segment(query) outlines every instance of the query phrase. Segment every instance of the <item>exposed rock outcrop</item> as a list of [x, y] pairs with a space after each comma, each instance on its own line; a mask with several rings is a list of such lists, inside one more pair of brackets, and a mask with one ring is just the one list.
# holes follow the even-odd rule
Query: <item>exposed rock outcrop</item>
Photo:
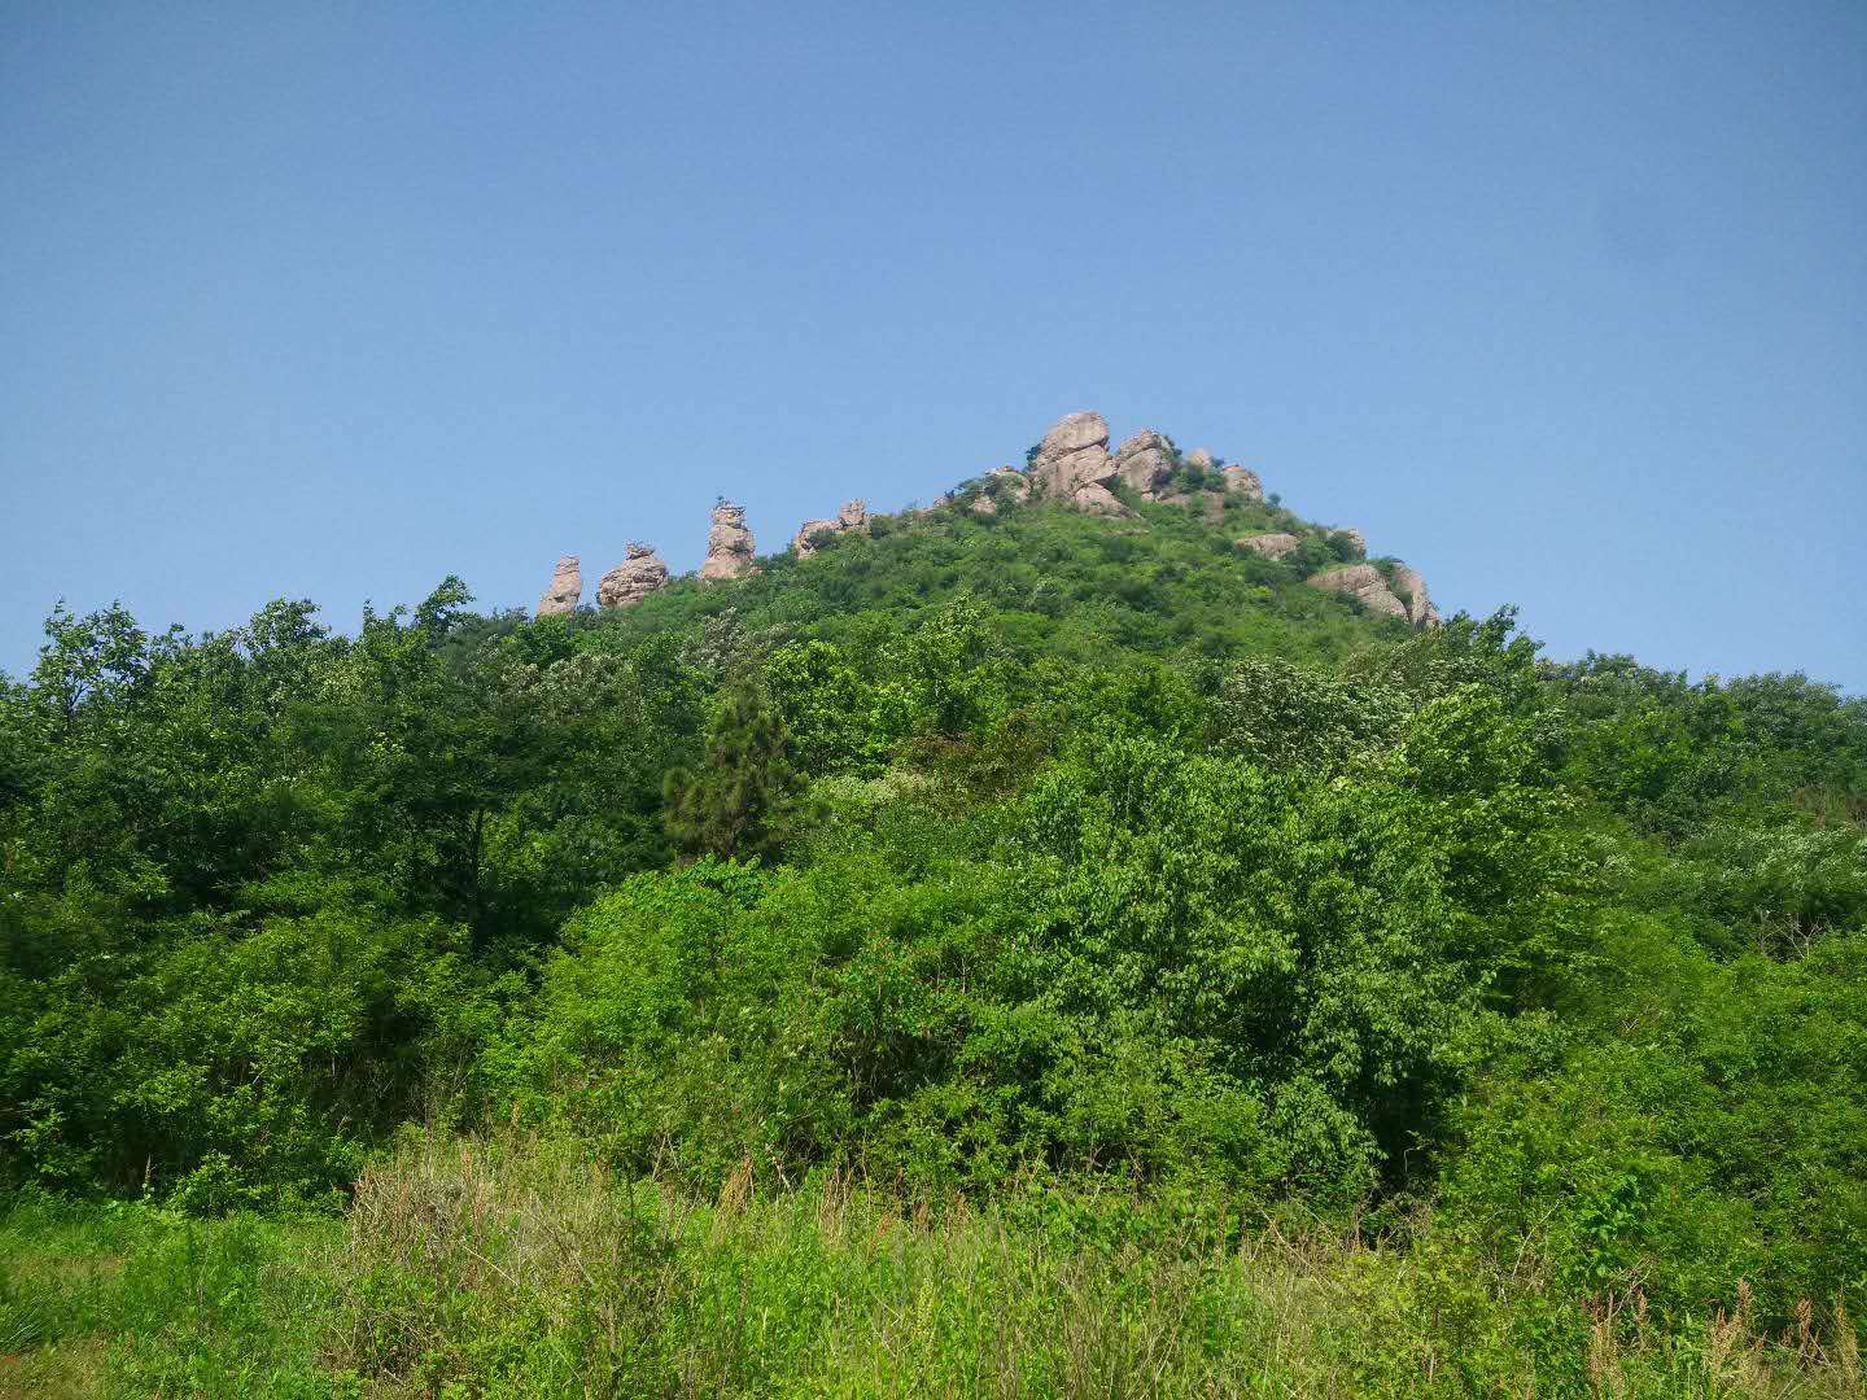
[[1264, 495], [1261, 480], [1256, 472], [1238, 465], [1227, 465], [1220, 470], [1226, 492], [1249, 501], [1263, 501]]
[[669, 568], [650, 546], [631, 541], [627, 546], [625, 560], [603, 576], [598, 587], [598, 603], [605, 608], [619, 608], [633, 605], [652, 592], [665, 586], [669, 579]]
[[699, 570], [701, 579], [714, 580], [738, 578], [755, 571], [755, 544], [752, 532], [746, 527], [744, 507], [722, 500], [713, 508], [708, 539], [708, 553]]
[[1367, 553], [1367, 546], [1366, 539], [1362, 531], [1357, 528], [1349, 527], [1342, 527], [1329, 532], [1341, 536], [1347, 540], [1353, 552], [1357, 557], [1365, 558]]
[[1441, 621], [1439, 611], [1432, 602], [1423, 576], [1409, 565], [1398, 563], [1394, 566], [1394, 585], [1407, 594], [1406, 605], [1408, 619], [1416, 628], [1438, 626]]
[[1151, 429], [1144, 429], [1123, 442], [1114, 454], [1116, 469], [1121, 482], [1145, 499], [1154, 499], [1170, 478], [1173, 470], [1173, 446], [1165, 436]]
[[1131, 513], [1106, 489], [1117, 477], [1116, 463], [1107, 451], [1108, 427], [1101, 415], [1090, 411], [1068, 415], [1048, 430], [1032, 462], [1031, 480], [1036, 494], [1094, 513], [1126, 515]]
[[1279, 532], [1241, 538], [1235, 541], [1237, 547], [1255, 552], [1270, 560], [1280, 560], [1295, 551], [1301, 542], [1299, 535], [1285, 532]]
[[1408, 610], [1390, 589], [1383, 574], [1371, 564], [1362, 563], [1345, 566], [1314, 575], [1306, 580], [1310, 587], [1347, 594], [1373, 613], [1407, 619]]
[[1196, 448], [1184, 455], [1184, 461], [1187, 466], [1201, 470], [1211, 470], [1215, 465], [1216, 457], [1206, 448]]
[[866, 528], [868, 518], [865, 502], [858, 499], [844, 503], [835, 519], [811, 520], [801, 526], [792, 543], [793, 552], [801, 559], [815, 553], [825, 540], [838, 534], [849, 533]]
[[537, 606], [537, 616], [563, 615], [575, 612], [581, 601], [582, 582], [579, 556], [565, 554], [557, 562], [550, 586]]

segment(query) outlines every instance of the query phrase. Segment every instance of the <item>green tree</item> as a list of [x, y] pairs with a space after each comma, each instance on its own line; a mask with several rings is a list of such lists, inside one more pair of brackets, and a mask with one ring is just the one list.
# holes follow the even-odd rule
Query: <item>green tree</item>
[[670, 770], [664, 785], [667, 828], [678, 845], [691, 854], [710, 853], [727, 858], [773, 854], [779, 846], [784, 819], [792, 807], [801, 782], [792, 762], [791, 740], [777, 712], [756, 681], [742, 680], [732, 683], [722, 695], [699, 766]]

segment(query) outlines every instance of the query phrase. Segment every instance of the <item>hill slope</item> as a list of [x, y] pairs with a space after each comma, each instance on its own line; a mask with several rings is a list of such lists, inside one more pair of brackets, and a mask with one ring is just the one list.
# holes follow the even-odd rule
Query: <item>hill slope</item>
[[[628, 608], [545, 617], [475, 616], [459, 583], [340, 638], [285, 601], [220, 637], [147, 636], [123, 613], [53, 618], [40, 667], [0, 697], [0, 1171], [20, 1190], [147, 1199], [186, 1213], [348, 1211], [353, 1243], [316, 1294], [249, 1324], [199, 1317], [194, 1349], [234, 1368], [243, 1349], [315, 1389], [339, 1362], [375, 1382], [516, 1393], [861, 1389], [837, 1329], [888, 1329], [859, 1296], [954, 1308], [941, 1275], [974, 1270], [951, 1353], [916, 1332], [873, 1388], [991, 1389], [1025, 1373], [1041, 1389], [1288, 1387], [1472, 1391], [1688, 1383], [1723, 1365], [1753, 1390], [1800, 1378], [1847, 1385], [1850, 1294], [1867, 1273], [1867, 712], [1799, 676], [1692, 685], [1611, 657], [1552, 667], [1504, 614], [1419, 630], [1307, 581], [1355, 561], [1358, 546], [1177, 463], [1143, 494], [1114, 479], [1103, 515], [979, 480], [933, 512], [881, 518], [730, 582], [675, 581]], [[1149, 1317], [1175, 1339], [1157, 1368], [1113, 1320], [1074, 1353], [1033, 1314], [1011, 1342], [965, 1331], [1007, 1303], [994, 1269], [1031, 1270], [1044, 1305]], [[1232, 1324], [1277, 1288], [1316, 1291], [1309, 1351], [1281, 1353]], [[15, 1251], [92, 1249], [84, 1208], [26, 1196], [5, 1239]], [[0, 1294], [45, 1343], [83, 1335], [85, 1310], [28, 1286]], [[933, 1272], [876, 1275], [842, 1231], [851, 1210], [872, 1230]], [[1310, 1271], [1238, 1273], [1241, 1247], [1297, 1236]], [[769, 1293], [763, 1342], [743, 1345], [728, 1279]], [[159, 1260], [177, 1216], [149, 1215], [122, 1239]], [[1271, 531], [1302, 537], [1282, 560], [1237, 543]], [[1139, 1315], [1117, 1302], [1128, 1275], [1158, 1284]], [[1788, 1328], [1793, 1346], [1760, 1359], [1747, 1348]], [[122, 1364], [171, 1365], [158, 1343]]]

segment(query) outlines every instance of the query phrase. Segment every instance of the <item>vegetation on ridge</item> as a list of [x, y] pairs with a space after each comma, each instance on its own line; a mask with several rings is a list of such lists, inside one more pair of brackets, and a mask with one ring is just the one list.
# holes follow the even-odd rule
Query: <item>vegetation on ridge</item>
[[1301, 584], [1327, 537], [1278, 562], [1233, 547], [1233, 536], [1297, 523], [1277, 506], [1233, 501], [1220, 522], [1162, 503], [1115, 522], [1033, 504], [975, 517], [956, 508], [889, 518], [733, 583], [676, 582], [623, 612], [477, 616], [459, 582], [337, 637], [306, 603], [276, 602], [230, 634], [146, 635], [125, 612], [52, 616], [39, 666], [0, 690], [0, 1176], [12, 1193], [0, 1240], [0, 1386], [220, 1394], [1549, 1393], [1860, 1393], [1858, 1298], [1867, 1285], [1867, 706], [1797, 676], [1692, 683], [1613, 657], [1550, 665], [1505, 613], [1418, 633]]

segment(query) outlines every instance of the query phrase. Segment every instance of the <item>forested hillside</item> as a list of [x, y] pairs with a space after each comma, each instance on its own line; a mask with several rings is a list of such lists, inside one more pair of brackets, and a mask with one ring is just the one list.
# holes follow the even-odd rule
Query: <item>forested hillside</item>
[[[480, 615], [459, 581], [339, 634], [307, 602], [279, 601], [227, 634], [155, 633], [122, 611], [52, 615], [38, 666], [0, 691], [0, 1177], [0, 1391], [149, 1394], [1858, 1394], [1867, 1273], [1867, 704], [1795, 675], [1692, 682], [1614, 656], [1553, 663], [1504, 611], [1421, 629], [1304, 582], [1356, 552], [1270, 501], [1130, 498], [1108, 517], [1010, 497], [986, 477], [933, 510], [881, 517], [731, 581], [678, 580], [619, 610]], [[1273, 559], [1238, 541], [1282, 529], [1302, 544]]]

